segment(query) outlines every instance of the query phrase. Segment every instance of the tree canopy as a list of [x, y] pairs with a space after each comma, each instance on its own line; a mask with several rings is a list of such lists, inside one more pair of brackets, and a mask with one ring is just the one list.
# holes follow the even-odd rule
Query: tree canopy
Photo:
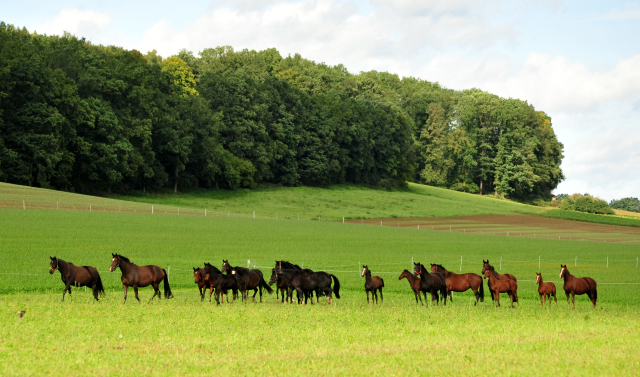
[[0, 22], [0, 181], [78, 191], [123, 191], [139, 189], [202, 187], [232, 189], [266, 183], [286, 185], [322, 185], [347, 182], [403, 188], [408, 180], [475, 193], [491, 193], [511, 197], [548, 196], [564, 177], [561, 168], [563, 147], [554, 134], [550, 117], [522, 100], [501, 98], [477, 89], [454, 91], [424, 80], [375, 71], [352, 74], [343, 65], [331, 66], [305, 59], [298, 55], [282, 57], [276, 49], [236, 51], [229, 46], [206, 49], [197, 55], [185, 50], [165, 59], [153, 51], [146, 54], [113, 46], [94, 45], [73, 35], [41, 36]]

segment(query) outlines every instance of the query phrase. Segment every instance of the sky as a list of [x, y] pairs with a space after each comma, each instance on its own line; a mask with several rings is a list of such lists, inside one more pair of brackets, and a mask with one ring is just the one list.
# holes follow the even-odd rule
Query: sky
[[564, 145], [563, 171], [566, 177], [554, 193], [588, 193], [606, 200], [640, 196], [640, 1], [590, 1], [534, 0], [530, 1], [470, 0], [308, 0], [140, 1], [59, 0], [55, 1], [2, 0], [0, 20], [41, 34], [58, 35], [66, 31], [97, 44], [114, 45], [146, 52], [154, 49], [166, 58], [184, 48], [196, 54], [206, 48], [229, 45], [238, 50], [276, 48], [282, 56], [299, 53], [305, 58], [331, 65], [342, 64], [352, 73], [374, 70], [421, 78], [455, 90], [477, 88], [504, 97], [524, 100], [550, 116], [558, 138]]

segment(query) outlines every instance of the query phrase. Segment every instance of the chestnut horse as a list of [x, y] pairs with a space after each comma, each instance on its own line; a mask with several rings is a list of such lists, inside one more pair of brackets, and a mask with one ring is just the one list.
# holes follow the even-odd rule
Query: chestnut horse
[[406, 268], [399, 277], [399, 280], [406, 278], [408, 281], [412, 290], [414, 291], [415, 298], [416, 300], [416, 304], [418, 304], [418, 299], [420, 299], [420, 302], [423, 306], [424, 304], [422, 300], [421, 293], [424, 295], [424, 299], [426, 302], [426, 290], [422, 290], [421, 283], [420, 279], [411, 274]]
[[216, 294], [215, 298], [218, 305], [220, 304], [220, 297], [222, 294], [222, 302], [226, 296], [227, 303], [229, 303], [228, 296], [228, 290], [232, 290], [232, 300], [237, 299], [238, 289], [237, 281], [234, 275], [228, 274], [224, 274], [216, 267], [206, 262], [204, 264], [205, 268], [204, 269], [209, 280], [210, 288], [212, 291], [215, 287]]
[[424, 290], [430, 292], [432, 297], [432, 302], [435, 301], [439, 305], [439, 300], [438, 291], [442, 296], [444, 301], [444, 305], [446, 305], [447, 294], [446, 287], [446, 281], [445, 277], [443, 273], [431, 273], [419, 262], [414, 264], [414, 273], [420, 276], [421, 290]]
[[566, 265], [561, 265], [560, 278], [564, 278], [564, 288], [568, 303], [570, 295], [573, 303], [573, 309], [575, 309], [575, 295], [581, 295], [586, 293], [591, 300], [594, 308], [595, 308], [597, 299], [597, 284], [595, 280], [589, 277], [577, 278], [570, 274]]
[[447, 290], [449, 296], [449, 300], [452, 301], [452, 291], [457, 292], [464, 292], [471, 288], [474, 293], [476, 298], [474, 306], [477, 305], [478, 301], [484, 302], [484, 294], [483, 281], [482, 277], [474, 273], [456, 274], [445, 269], [442, 265], [436, 264], [431, 264], [431, 272], [439, 272], [445, 275]]
[[138, 288], [152, 285], [155, 291], [149, 302], [157, 296], [161, 299], [161, 294], [159, 290], [159, 286], [160, 282], [164, 282], [164, 295], [167, 299], [173, 297], [170, 287], [167, 274], [165, 270], [155, 265], [139, 266], [135, 265], [127, 258], [121, 255], [112, 253], [112, 262], [109, 271], [113, 272], [119, 267], [122, 273], [121, 280], [124, 291], [124, 300], [123, 304], [126, 303], [128, 287], [133, 287], [136, 299], [140, 301], [138, 294]]
[[489, 289], [494, 297], [494, 301], [496, 301], [498, 307], [500, 306], [499, 301], [499, 293], [507, 293], [511, 299], [511, 306], [513, 309], [513, 303], [518, 302], [517, 291], [517, 283], [512, 280], [502, 280], [498, 279], [496, 275], [498, 275], [495, 271], [485, 270], [484, 277], [489, 279]]
[[211, 281], [211, 277], [203, 268], [199, 268], [193, 267], [194, 273], [194, 278], [195, 282], [198, 286], [200, 292], [201, 300], [204, 301], [205, 296], [207, 288], [210, 288], [209, 302], [211, 298], [214, 288], [214, 287]]
[[[545, 283], [542, 278], [541, 273], [536, 273], [537, 277], [536, 278], [536, 282], [539, 286], [538, 291], [542, 307], [544, 308], [544, 304], [548, 296], [551, 307], [551, 303], [550, 300], [552, 295], [557, 305], [556, 291], [556, 287], [553, 282], [549, 282]], [[544, 302], [543, 300], [544, 297]]]
[[105, 293], [100, 276], [96, 268], [89, 266], [84, 266], [80, 267], [76, 266], [72, 263], [54, 257], [50, 257], [50, 274], [53, 274], [56, 270], [60, 271], [62, 280], [65, 285], [65, 289], [63, 291], [62, 301], [64, 301], [65, 294], [68, 291], [71, 297], [71, 286], [79, 287], [84, 286], [91, 287], [95, 300], [99, 302], [98, 294], [105, 295]]
[[[518, 282], [515, 276], [511, 274], [500, 274], [496, 272], [495, 277], [500, 280], [513, 280], [514, 282]], [[495, 272], [495, 270], [493, 266], [489, 264], [489, 260], [485, 261], [483, 259], [483, 267], [481, 275], [484, 276], [486, 269], [490, 271]], [[489, 288], [490, 293], [492, 297], [492, 300], [494, 300], [494, 292]]]
[[366, 277], [365, 285], [365, 289], [367, 297], [367, 303], [369, 303], [369, 293], [370, 291], [372, 296], [372, 300], [376, 304], [378, 303], [377, 294], [378, 290], [380, 294], [380, 302], [383, 303], [383, 294], [382, 289], [384, 286], [384, 280], [378, 276], [371, 276], [371, 272], [366, 264], [364, 265], [361, 277]]

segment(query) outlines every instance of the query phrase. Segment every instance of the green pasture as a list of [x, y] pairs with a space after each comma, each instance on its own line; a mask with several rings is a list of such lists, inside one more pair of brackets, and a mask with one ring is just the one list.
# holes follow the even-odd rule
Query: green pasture
[[447, 217], [492, 214], [533, 213], [542, 208], [515, 202], [412, 183], [409, 183], [406, 190], [385, 190], [353, 185], [335, 185], [324, 188], [316, 187], [276, 187], [249, 190], [241, 189], [232, 191], [220, 190], [202, 190], [176, 194], [169, 192], [151, 194], [139, 193], [127, 196], [115, 196], [115, 198], [136, 202], [177, 207], [204, 208], [220, 213], [244, 214], [253, 216], [253, 210], [258, 217], [289, 219], [297, 219], [299, 214], [301, 219], [340, 220], [344, 217], [348, 219], [428, 217]]
[[610, 215], [596, 214], [558, 209], [545, 211], [538, 214], [538, 215], [552, 218], [586, 222], [613, 225], [636, 227], [640, 227], [640, 217], [625, 217], [617, 215]]
[[[0, 209], [0, 294], [0, 375], [64, 374], [69, 375], [121, 375], [125, 374], [180, 375], [191, 373], [240, 373], [244, 375], [359, 374], [395, 375], [460, 374], [556, 375], [635, 374], [640, 366], [638, 331], [640, 327], [640, 285], [600, 284], [598, 307], [593, 311], [585, 296], [578, 297], [575, 311], [568, 308], [562, 291], [557, 306], [541, 309], [533, 279], [539, 270], [547, 280], [557, 281], [561, 260], [574, 275], [594, 277], [599, 283], [639, 283], [640, 271], [634, 262], [640, 254], [638, 245], [510, 237], [326, 222], [99, 212]], [[208, 302], [200, 303], [190, 269], [207, 261], [219, 266], [224, 258], [241, 265], [273, 266], [275, 259], [286, 259], [311, 268], [335, 271], [342, 284], [341, 298], [329, 307], [324, 299], [314, 306], [283, 305], [267, 294], [262, 305], [235, 303], [218, 307]], [[425, 263], [438, 262], [457, 272], [462, 255], [462, 271], [480, 273], [482, 259], [488, 259], [497, 267], [519, 277], [520, 306], [509, 310], [507, 297], [503, 294], [500, 309], [493, 306], [487, 294], [485, 302], [474, 308], [472, 293], [454, 294], [454, 302], [444, 307], [417, 307], [407, 282], [396, 279], [404, 267], [408, 269], [412, 259]], [[131, 296], [123, 306], [119, 271], [107, 273], [112, 252], [126, 255], [135, 263], [171, 266], [171, 285], [176, 298], [147, 304], [152, 289], [140, 288], [141, 305]], [[53, 255], [79, 265], [95, 265], [101, 273], [108, 294], [97, 304], [84, 289], [74, 289], [73, 298], [60, 302], [62, 287], [59, 273], [48, 275], [48, 260]], [[385, 279], [385, 303], [379, 306], [367, 305], [357, 264], [364, 263]], [[24, 320], [18, 321], [17, 310], [27, 310]], [[261, 268], [267, 276], [270, 268]]]

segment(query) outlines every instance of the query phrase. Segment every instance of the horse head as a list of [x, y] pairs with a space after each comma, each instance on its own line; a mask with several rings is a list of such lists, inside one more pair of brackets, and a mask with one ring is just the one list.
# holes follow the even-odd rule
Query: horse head
[[50, 257], [51, 261], [50, 262], [50, 271], [49, 269], [50, 274], [52, 274], [59, 268], [58, 259], [54, 256], [55, 257]]
[[363, 265], [363, 270], [361, 276], [362, 277], [364, 277], [371, 274], [371, 273], [367, 265]]
[[487, 269], [485, 270], [483, 270], [483, 275], [485, 279], [489, 278], [491, 275], [491, 271]]
[[402, 280], [404, 278], [410, 278], [408, 277], [413, 275], [406, 269], [404, 270], [403, 271], [399, 277], [399, 280]]
[[268, 285], [273, 285], [277, 280], [278, 276], [275, 268], [272, 269], [272, 274], [270, 280], [268, 281]]
[[202, 272], [200, 268], [193, 267], [194, 273], [194, 279], [196, 284], [199, 283], [200, 280], [202, 280]]
[[563, 265], [561, 263], [561, 269], [560, 273], [559, 278], [565, 278], [563, 277], [569, 273], [569, 272], [566, 265], [567, 264]]
[[489, 264], [489, 260], [484, 261], [483, 259], [483, 266], [482, 273], [480, 274], [484, 275], [487, 270], [493, 270], [492, 266]]
[[232, 270], [231, 269], [231, 267], [228, 261], [223, 259], [223, 262], [221, 270], [223, 272]]
[[423, 265], [419, 262], [415, 263], [414, 261], [414, 274], [419, 275], [421, 275], [423, 272]]

